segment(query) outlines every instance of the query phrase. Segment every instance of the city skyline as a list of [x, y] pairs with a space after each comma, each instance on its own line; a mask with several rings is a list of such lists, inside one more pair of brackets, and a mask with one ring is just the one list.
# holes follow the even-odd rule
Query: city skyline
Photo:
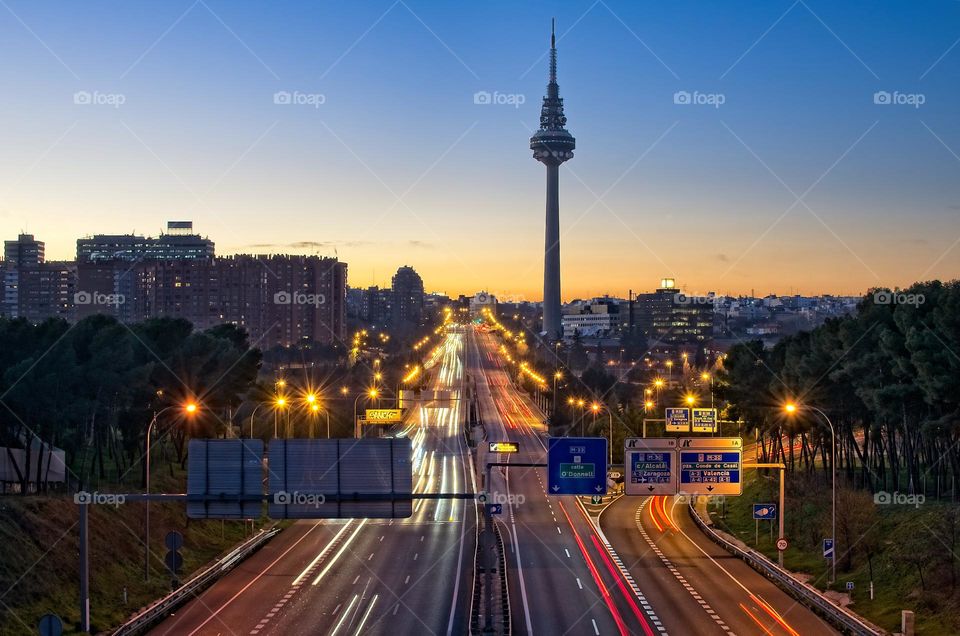
[[[937, 5], [916, 17], [903, 2], [876, 16], [866, 4], [780, 3], [765, 6], [641, 8], [619, 3], [501, 3], [455, 12], [408, 3], [383, 3], [355, 7], [309, 6], [268, 20], [252, 8], [205, 2], [130, 10], [115, 4], [95, 4], [95, 10], [10, 3], [3, 23], [6, 83], [18, 88], [0, 109], [11, 126], [0, 156], [3, 173], [0, 230], [6, 239], [26, 230], [47, 243], [48, 259], [72, 259], [77, 237], [97, 233], [157, 233], [167, 218], [188, 218], [217, 241], [218, 253], [317, 253], [350, 262], [351, 286], [384, 285], [398, 263], [412, 263], [431, 289], [454, 295], [484, 289], [537, 302], [541, 298], [542, 173], [525, 147], [543, 92], [546, 39], [535, 37], [556, 14], [558, 44], [564, 49], [564, 106], [576, 122], [581, 151], [562, 189], [563, 301], [647, 287], [669, 275], [693, 293], [863, 293], [872, 286], [905, 286], [917, 280], [954, 277], [960, 261], [956, 234], [960, 132], [949, 107], [956, 99], [955, 5]], [[695, 54], [683, 42], [702, 41]], [[475, 221], [465, 234], [461, 219]]]

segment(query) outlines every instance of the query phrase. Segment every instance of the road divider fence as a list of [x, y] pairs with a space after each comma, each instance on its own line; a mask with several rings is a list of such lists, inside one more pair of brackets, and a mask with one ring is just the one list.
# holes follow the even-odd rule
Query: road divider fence
[[843, 633], [861, 636], [880, 636], [887, 633], [850, 611], [832, 602], [818, 590], [798, 580], [787, 571], [780, 568], [762, 554], [754, 550], [742, 548], [729, 541], [712, 528], [712, 524], [704, 520], [696, 510], [694, 501], [689, 501], [688, 510], [691, 517], [707, 537], [769, 579], [801, 603], [819, 615]]
[[132, 636], [143, 633], [185, 602], [199, 593], [256, 551], [281, 530], [274, 527], [259, 532], [238, 546], [208, 567], [196, 574], [181, 586], [138, 613], [113, 632], [114, 636]]

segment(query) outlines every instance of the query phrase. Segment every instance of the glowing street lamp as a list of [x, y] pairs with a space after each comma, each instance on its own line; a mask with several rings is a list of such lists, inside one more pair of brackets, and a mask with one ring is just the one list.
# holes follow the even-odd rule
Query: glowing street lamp
[[821, 409], [807, 405], [798, 405], [792, 402], [789, 402], [784, 405], [784, 410], [788, 415], [793, 416], [801, 410], [805, 410], [812, 411], [822, 416], [829, 426], [831, 433], [831, 458], [832, 480], [832, 539], [834, 542], [834, 547], [831, 559], [831, 584], [836, 581], [836, 439], [834, 426], [828, 416]]
[[[154, 412], [146, 431], [145, 476], [145, 490], [148, 495], [150, 491], [151, 471], [151, 441], [153, 429], [157, 423], [159, 416], [170, 409], [181, 408], [186, 415], [191, 416], [195, 415], [200, 408], [196, 402], [191, 400], [181, 405], [171, 405]], [[150, 552], [149, 545], [150, 517], [150, 503], [147, 499], [145, 510], [145, 563], [144, 567], [145, 581], [149, 581], [149, 576], [150, 572], [149, 563]]]

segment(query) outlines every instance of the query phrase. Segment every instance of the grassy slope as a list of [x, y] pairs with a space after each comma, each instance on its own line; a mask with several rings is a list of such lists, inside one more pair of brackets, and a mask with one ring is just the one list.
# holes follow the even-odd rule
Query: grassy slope
[[[181, 552], [184, 558], [183, 578], [227, 550], [246, 536], [243, 521], [187, 520], [183, 503], [151, 504], [151, 581], [145, 584], [143, 574], [144, 547], [142, 543], [144, 503], [129, 503], [118, 507], [91, 506], [90, 523], [91, 570], [90, 577], [92, 626], [94, 632], [104, 631], [124, 621], [132, 612], [167, 593], [172, 583], [163, 563], [166, 550], [162, 540], [169, 530], [179, 530], [186, 538]], [[76, 633], [79, 621], [78, 558], [78, 508], [69, 497], [27, 497], [7, 496], [0, 499], [0, 604], [0, 634], [35, 634], [39, 617], [48, 612], [59, 614], [64, 621], [66, 633]], [[165, 470], [155, 474], [156, 491], [174, 492], [183, 490], [183, 475], [171, 475]], [[128, 603], [123, 603], [124, 586], [128, 593]]]
[[[844, 591], [847, 581], [854, 581], [853, 603], [850, 608], [874, 623], [892, 632], [899, 631], [901, 609], [915, 610], [917, 634], [947, 634], [960, 633], [960, 620], [955, 603], [931, 599], [929, 594], [922, 594], [918, 574], [902, 562], [895, 562], [891, 557], [891, 543], [889, 539], [881, 543], [881, 554], [874, 559], [874, 579], [875, 599], [869, 600], [870, 575], [866, 558], [858, 554], [849, 573], [842, 571], [838, 560], [837, 582], [832, 589]], [[715, 524], [752, 547], [756, 547], [775, 562], [777, 557], [775, 526], [771, 540], [769, 522], [760, 521], [759, 546], [755, 545], [755, 522], [752, 517], [752, 503], [776, 502], [769, 484], [753, 478], [745, 486], [743, 496], [727, 498], [724, 519], [719, 506], [711, 506], [711, 516]], [[785, 568], [810, 575], [810, 583], [825, 591], [829, 577], [829, 561], [822, 558], [821, 537], [791, 535], [791, 515], [825, 515], [829, 512], [830, 494], [826, 491], [820, 510], [797, 510], [787, 497], [786, 535], [791, 541], [790, 547], [785, 553]], [[888, 538], [900, 524], [918, 520], [918, 515], [936, 515], [936, 504], [927, 502], [921, 511], [911, 506], [879, 506], [879, 535]]]

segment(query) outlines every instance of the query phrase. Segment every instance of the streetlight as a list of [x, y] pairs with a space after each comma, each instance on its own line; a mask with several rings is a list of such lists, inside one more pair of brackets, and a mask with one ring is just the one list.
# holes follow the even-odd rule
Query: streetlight
[[837, 549], [836, 534], [836, 457], [835, 428], [828, 416], [819, 408], [807, 405], [798, 405], [792, 402], [785, 404], [784, 409], [788, 415], [792, 415], [801, 410], [806, 410], [815, 412], [822, 416], [829, 426], [831, 433], [831, 457], [832, 479], [832, 532], [833, 548], [831, 562], [831, 578], [830, 585], [836, 581], [836, 553]]
[[[146, 432], [145, 475], [145, 486], [146, 494], [150, 493], [151, 441], [152, 431], [158, 420], [159, 416], [168, 410], [179, 407], [181, 405], [171, 405], [154, 412]], [[149, 581], [149, 554], [150, 506], [150, 500], [147, 498], [145, 512], [145, 564], [144, 568], [145, 576], [145, 581]], [[181, 406], [185, 413], [192, 416], [198, 411], [198, 406], [195, 402], [191, 401]]]
[[687, 405], [692, 406], [694, 405], [696, 400], [695, 396], [691, 394], [687, 394], [685, 397], [685, 401]]
[[703, 372], [701, 375], [701, 380], [705, 381], [709, 381], [710, 385], [711, 408], [714, 408], [713, 378], [711, 374], [707, 372]]
[[359, 424], [357, 420], [357, 410], [358, 402], [361, 397], [367, 396], [371, 399], [375, 399], [379, 394], [377, 387], [372, 387], [367, 392], [358, 394], [357, 398], [355, 399], [354, 408], [355, 438], [360, 438], [360, 431]]
[[556, 385], [558, 379], [562, 379], [563, 375], [561, 371], [557, 370], [553, 377], [552, 407], [551, 416], [556, 409]]
[[276, 397], [274, 403], [275, 407], [274, 414], [274, 432], [273, 437], [276, 438], [278, 437], [278, 413], [287, 405], [287, 401], [285, 397], [281, 395]]

